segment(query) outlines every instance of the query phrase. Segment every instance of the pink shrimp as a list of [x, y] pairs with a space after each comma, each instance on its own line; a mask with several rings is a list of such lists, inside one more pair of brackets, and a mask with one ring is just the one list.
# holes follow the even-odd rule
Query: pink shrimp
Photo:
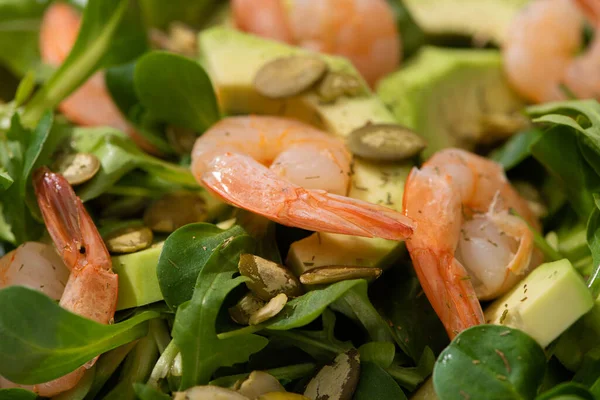
[[246, 116], [226, 118], [213, 126], [196, 141], [192, 154], [192, 171], [198, 181], [226, 202], [264, 216], [281, 224], [317, 231], [400, 240], [407, 238], [412, 233], [413, 225], [410, 219], [399, 213], [388, 208], [345, 197], [348, 189], [351, 157], [342, 141], [303, 123], [289, 119], [273, 117]]
[[239, 29], [316, 51], [344, 56], [348, 58], [371, 85], [375, 84], [378, 79], [395, 70], [399, 65], [401, 54], [401, 42], [392, 11], [385, 0], [247, 0], [233, 0], [232, 7], [235, 21]]
[[[74, 313], [103, 324], [111, 323], [116, 309], [118, 290], [118, 276], [112, 272], [112, 264], [110, 256], [100, 235], [82, 203], [66, 180], [60, 175], [52, 173], [45, 167], [35, 172], [34, 183], [37, 198], [45, 223], [64, 264], [56, 260], [56, 254], [48, 254], [48, 249], [37, 243], [29, 243], [19, 247], [14, 254], [8, 253], [5, 257], [9, 272], [1, 285], [22, 284], [38, 289], [40, 283], [52, 283], [54, 288], [49, 294], [54, 297], [64, 285], [59, 304], [64, 308]], [[64, 376], [48, 382], [31, 386], [16, 385], [0, 378], [0, 387], [22, 387], [33, 391], [42, 397], [50, 397], [70, 389], [78, 383], [87, 368], [91, 367], [95, 360]], [[65, 264], [71, 270], [66, 286], [63, 281]], [[31, 269], [41, 268], [36, 278], [29, 276]], [[20, 269], [11, 268], [18, 257], [21, 264]]]
[[433, 155], [420, 169], [414, 168], [406, 182], [403, 203], [405, 214], [416, 222], [415, 232], [407, 241], [407, 247], [423, 289], [451, 338], [468, 327], [483, 323], [483, 312], [478, 299], [492, 299], [508, 291], [534, 266], [539, 262], [539, 255], [534, 248], [532, 232], [524, 220], [509, 213], [512, 208], [535, 229], [539, 229], [539, 223], [525, 202], [512, 187], [505, 176], [501, 166], [496, 163], [463, 150], [455, 149], [445, 149]]
[[[124, 118], [110, 97], [105, 86], [103, 73], [99, 72], [94, 75], [59, 105], [59, 110], [70, 120], [78, 124], [86, 126], [110, 126], [127, 133], [136, 143], [139, 147], [152, 154], [159, 155], [160, 151], [136, 131]], [[56, 2], [48, 7], [44, 15], [40, 30], [40, 50], [43, 61], [51, 65], [58, 66], [66, 59], [77, 38], [81, 20], [79, 13], [72, 7], [64, 3]]]
[[[523, 97], [535, 102], [546, 102], [568, 99], [569, 92], [580, 98], [591, 98], [600, 99], [600, 39], [598, 27], [600, 27], [600, 2], [596, 0], [535, 0], [517, 16], [511, 26], [503, 48], [504, 68], [510, 83]], [[577, 55], [583, 44], [581, 34], [585, 20], [585, 14], [596, 29], [596, 34], [587, 51]]]

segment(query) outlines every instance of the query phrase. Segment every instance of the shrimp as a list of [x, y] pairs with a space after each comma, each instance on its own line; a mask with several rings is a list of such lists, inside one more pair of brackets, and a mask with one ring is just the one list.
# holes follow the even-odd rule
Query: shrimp
[[385, 0], [233, 0], [232, 7], [235, 23], [242, 30], [316, 51], [344, 56], [352, 62], [369, 84], [374, 85], [378, 79], [398, 68], [401, 57], [401, 42], [394, 18], [393, 12]]
[[[505, 176], [501, 166], [492, 161], [460, 149], [445, 149], [434, 154], [420, 169], [413, 168], [405, 185], [403, 204], [405, 214], [416, 222], [416, 227], [412, 236], [406, 242], [409, 253], [424, 291], [451, 338], [468, 327], [483, 323], [483, 312], [478, 299], [492, 299], [506, 292], [520, 280], [540, 259], [534, 247], [533, 234], [527, 223], [539, 230], [539, 223], [525, 201], [512, 187]], [[523, 219], [509, 213], [511, 209], [517, 212]]]
[[[34, 173], [35, 192], [47, 228], [60, 255], [53, 254], [47, 246], [39, 243], [26, 243], [13, 252], [4, 256], [0, 262], [0, 271], [3, 275], [2, 286], [19, 284], [39, 289], [44, 284], [43, 292], [56, 299], [62, 288], [59, 305], [76, 314], [103, 324], [109, 324], [113, 319], [117, 304], [118, 278], [112, 271], [112, 264], [110, 256], [100, 235], [82, 203], [66, 180], [60, 175], [51, 173], [47, 168], [43, 167]], [[0, 379], [0, 387], [19, 387], [31, 390], [43, 397], [50, 397], [70, 389], [76, 385], [86, 370], [94, 364], [93, 360], [87, 364], [68, 374], [52, 381], [32, 386], [24, 386], [11, 383], [4, 379]], [[65, 266], [71, 270], [65, 286]], [[53, 288], [46, 288], [46, 283], [52, 284]], [[37, 275], [30, 274], [34, 270], [38, 271]]]
[[[144, 150], [155, 155], [160, 155], [160, 151], [136, 131], [124, 118], [112, 100], [106, 89], [103, 72], [98, 72], [91, 77], [59, 105], [59, 110], [70, 120], [80, 125], [89, 126], [109, 126], [127, 133], [138, 146]], [[40, 47], [41, 57], [44, 62], [54, 66], [59, 66], [67, 57], [77, 38], [81, 20], [79, 13], [73, 7], [61, 2], [55, 2], [47, 8], [43, 18], [40, 30]]]
[[230, 204], [264, 216], [281, 224], [317, 231], [400, 240], [407, 238], [412, 232], [413, 226], [411, 220], [400, 213], [385, 207], [345, 197], [349, 186], [351, 157], [342, 141], [303, 123], [285, 118], [258, 116], [224, 118], [197, 139], [192, 154], [192, 171], [197, 180], [209, 190]]
[[539, 103], [566, 99], [572, 94], [579, 98], [600, 98], [600, 35], [596, 34], [588, 49], [577, 56], [583, 45], [582, 34], [586, 15], [596, 29], [600, 24], [600, 2], [596, 0], [535, 0], [520, 13], [513, 21], [503, 48], [504, 69], [510, 83], [521, 95], [531, 101]]

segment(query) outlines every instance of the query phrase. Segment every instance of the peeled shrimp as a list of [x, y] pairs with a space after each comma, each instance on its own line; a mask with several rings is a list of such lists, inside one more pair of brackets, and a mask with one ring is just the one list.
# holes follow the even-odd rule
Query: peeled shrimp
[[401, 41], [394, 19], [393, 12], [384, 0], [232, 0], [232, 8], [236, 25], [243, 30], [316, 51], [344, 56], [350, 60], [370, 84], [374, 85], [378, 79], [395, 70], [399, 65], [401, 54]]
[[[110, 97], [105, 86], [103, 73], [99, 72], [91, 77], [59, 105], [59, 110], [70, 120], [78, 124], [86, 126], [109, 126], [127, 133], [139, 147], [150, 153], [157, 155], [161, 153], [157, 149], [134, 129], [124, 118]], [[79, 13], [73, 7], [61, 2], [56, 2], [48, 7], [44, 15], [40, 30], [40, 49], [42, 60], [50, 65], [59, 66], [67, 57], [77, 38], [81, 20]]]
[[[25, 285], [41, 291], [56, 299], [60, 297], [60, 305], [69, 311], [100, 323], [107, 324], [113, 320], [117, 302], [118, 278], [112, 271], [111, 259], [102, 239], [81, 201], [75, 194], [72, 188], [62, 176], [52, 173], [45, 167], [35, 172], [34, 181], [38, 203], [48, 230], [60, 257], [45, 245], [38, 243], [26, 243], [14, 251], [5, 255], [0, 261], [1, 287], [12, 285]], [[22, 387], [33, 391], [42, 397], [49, 397], [70, 389], [76, 385], [83, 375], [86, 369], [93, 365], [93, 361], [64, 376], [52, 381], [32, 386], [15, 385], [0, 377], [0, 387]], [[71, 270], [69, 276], [65, 269], [65, 265]]]
[[[505, 176], [501, 166], [492, 161], [460, 149], [445, 149], [433, 155], [420, 169], [414, 168], [406, 182], [403, 203], [405, 214], [416, 222], [416, 227], [412, 236], [406, 242], [414, 266], [424, 291], [451, 338], [468, 327], [483, 323], [483, 313], [478, 299], [492, 299], [506, 292], [520, 280], [539, 260], [533, 241], [533, 234], [525, 221], [535, 229], [539, 229], [539, 223], [525, 202], [512, 187]], [[524, 220], [510, 213], [511, 208], [517, 212]]]
[[399, 213], [385, 207], [345, 197], [349, 186], [351, 157], [342, 141], [303, 123], [285, 118], [251, 116], [226, 118], [214, 125], [196, 141], [192, 154], [192, 171], [197, 180], [209, 190], [227, 202], [236, 206], [264, 216], [281, 224], [317, 231], [400, 240], [407, 238], [412, 233], [413, 225], [410, 219]]
[[504, 68], [510, 83], [525, 98], [538, 103], [568, 99], [571, 93], [578, 98], [591, 98], [600, 99], [600, 37], [598, 28], [596, 34], [588, 49], [578, 55], [583, 45], [582, 35], [586, 14], [595, 29], [600, 27], [600, 2], [596, 0], [535, 0], [516, 17], [509, 29], [507, 39], [503, 47]]

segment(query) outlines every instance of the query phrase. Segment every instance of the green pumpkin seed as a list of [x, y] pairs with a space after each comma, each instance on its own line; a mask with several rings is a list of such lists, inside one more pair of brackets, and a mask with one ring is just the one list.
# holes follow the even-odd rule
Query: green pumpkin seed
[[251, 315], [254, 314], [267, 303], [255, 296], [252, 292], [249, 292], [241, 298], [234, 306], [228, 309], [229, 314], [233, 321], [239, 324], [244, 325], [249, 325], [249, 320]]
[[126, 228], [120, 229], [109, 234], [105, 241], [108, 250], [112, 253], [131, 253], [145, 249], [151, 246], [153, 239], [153, 233], [148, 227], [127, 227]]
[[355, 266], [321, 266], [309, 270], [300, 275], [299, 279], [302, 284], [310, 285], [323, 284], [329, 284], [345, 280], [358, 279], [376, 279], [381, 275], [382, 271], [380, 268]]
[[296, 95], [310, 88], [323, 76], [327, 69], [327, 64], [320, 58], [316, 56], [308, 56], [294, 56], [276, 59], [264, 65], [257, 73], [254, 79], [254, 88], [261, 94], [270, 98], [284, 98]]
[[352, 97], [360, 95], [364, 92], [363, 84], [357, 76], [342, 72], [328, 72], [319, 85], [318, 90], [318, 94], [321, 101], [325, 103], [335, 102], [339, 97], [346, 96]]
[[358, 351], [354, 348], [344, 353], [338, 355], [331, 364], [324, 366], [308, 384], [304, 393], [305, 396], [312, 400], [351, 400], [359, 380], [360, 374], [360, 359]]
[[146, 210], [143, 218], [145, 225], [155, 232], [170, 233], [183, 226], [192, 223], [205, 221], [207, 217], [206, 205], [203, 199], [199, 196], [193, 193], [184, 193], [173, 193], [167, 194], [158, 200], [152, 203]]
[[264, 394], [275, 392], [285, 392], [285, 388], [281, 384], [276, 378], [268, 373], [261, 371], [253, 371], [246, 380], [243, 381], [237, 391], [248, 398], [255, 399]]
[[101, 166], [99, 159], [94, 154], [88, 153], [78, 153], [74, 154], [70, 154], [66, 155], [60, 159], [57, 168], [58, 172], [73, 186], [84, 183], [92, 179], [99, 170]]
[[268, 320], [278, 314], [284, 307], [287, 302], [288, 298], [285, 294], [281, 293], [276, 296], [272, 298], [269, 302], [255, 313], [250, 316], [249, 321], [249, 325], [257, 325]]
[[238, 268], [241, 274], [251, 279], [250, 281], [246, 282], [247, 287], [257, 296], [261, 299], [267, 301], [280, 293], [284, 293], [289, 297], [297, 297], [303, 294], [302, 288], [297, 278], [284, 266], [257, 256], [250, 254], [242, 254], [239, 261]]
[[403, 161], [411, 158], [420, 153], [426, 146], [425, 140], [411, 130], [400, 125], [390, 124], [369, 124], [351, 132], [348, 138], [348, 145], [351, 152], [355, 155], [371, 161]]

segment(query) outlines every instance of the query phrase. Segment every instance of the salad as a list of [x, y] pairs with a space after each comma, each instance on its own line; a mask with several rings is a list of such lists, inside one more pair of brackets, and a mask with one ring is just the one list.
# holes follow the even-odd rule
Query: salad
[[600, 36], [594, 36], [600, 20], [599, 0], [173, 0], [0, 0], [0, 399], [282, 400], [445, 399], [600, 399]]

